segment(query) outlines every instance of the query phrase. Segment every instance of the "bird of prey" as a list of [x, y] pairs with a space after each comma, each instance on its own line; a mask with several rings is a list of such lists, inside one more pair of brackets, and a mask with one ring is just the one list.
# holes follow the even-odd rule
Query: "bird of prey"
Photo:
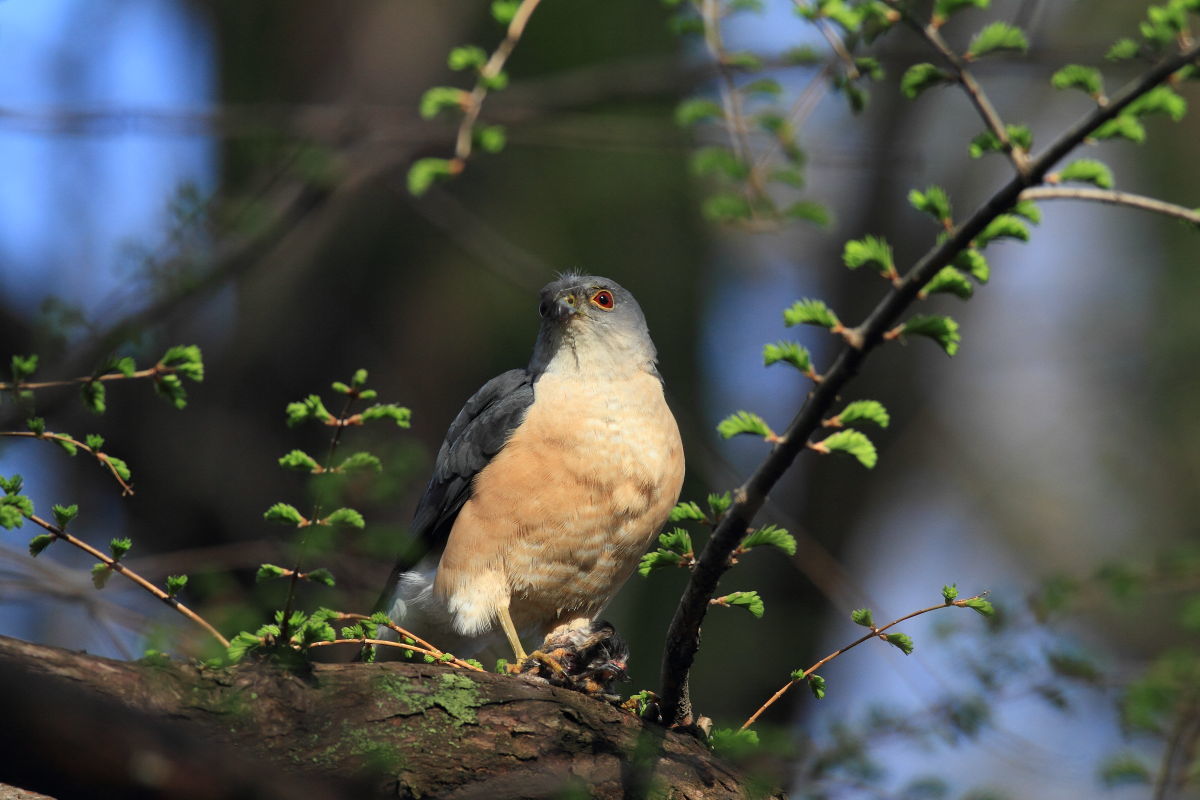
[[519, 664], [527, 658], [521, 639], [539, 642], [558, 627], [586, 628], [628, 578], [678, 500], [684, 473], [684, 456], [677, 424], [666, 402], [655, 350], [639, 305], [628, 291], [604, 277], [568, 274], [542, 288], [540, 299], [541, 324], [528, 367], [502, 373], [475, 393], [453, 421], [438, 454], [432, 476], [414, 514], [413, 529], [427, 553], [417, 564], [403, 558], [393, 570], [380, 605], [396, 623], [447, 651], [466, 658], [507, 640]]

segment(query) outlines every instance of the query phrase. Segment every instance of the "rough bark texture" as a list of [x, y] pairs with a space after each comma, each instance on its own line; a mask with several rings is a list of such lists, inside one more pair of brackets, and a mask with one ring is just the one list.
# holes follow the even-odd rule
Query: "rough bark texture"
[[719, 761], [696, 739], [646, 723], [599, 700], [505, 676], [404, 663], [315, 665], [311, 673], [299, 676], [261, 663], [212, 670], [176, 663], [119, 662], [0, 637], [0, 701], [8, 711], [0, 738], [0, 781], [63, 797], [95, 792], [103, 785], [106, 796], [155, 797], [316, 797], [363, 796], [467, 798], [560, 797], [574, 785], [593, 797], [729, 798], [749, 795], [741, 777]]

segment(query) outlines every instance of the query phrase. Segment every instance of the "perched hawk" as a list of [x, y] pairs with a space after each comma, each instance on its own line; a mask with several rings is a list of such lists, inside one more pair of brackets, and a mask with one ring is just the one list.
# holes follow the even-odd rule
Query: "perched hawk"
[[586, 628], [626, 581], [678, 499], [684, 473], [684, 456], [677, 425], [665, 401], [653, 345], [641, 310], [632, 295], [612, 280], [596, 276], [566, 275], [541, 290], [541, 325], [529, 366], [496, 376], [471, 397], [450, 426], [412, 524], [428, 553], [418, 564], [397, 563], [380, 603], [395, 622], [459, 657], [472, 656], [506, 638], [519, 662], [527, 658], [521, 639], [538, 643], [559, 627]]

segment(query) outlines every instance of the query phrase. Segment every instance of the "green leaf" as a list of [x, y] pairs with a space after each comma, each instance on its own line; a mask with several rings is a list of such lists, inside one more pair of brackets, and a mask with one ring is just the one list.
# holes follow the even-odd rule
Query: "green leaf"
[[728, 439], [741, 434], [750, 434], [768, 438], [774, 437], [774, 433], [761, 417], [756, 414], [742, 410], [734, 413], [720, 422], [717, 427], [717, 431], [723, 438]]
[[356, 510], [349, 508], [339, 508], [321, 520], [321, 524], [339, 527], [349, 527], [359, 529], [365, 528], [365, 521], [361, 514]]
[[92, 412], [98, 414], [103, 414], [106, 410], [106, 389], [103, 383], [94, 380], [81, 384], [81, 393], [85, 406]]
[[63, 439], [53, 439], [54, 442], [71, 456], [75, 456], [77, 453], [77, 447], [74, 442]]
[[1137, 118], [1127, 113], [1123, 113], [1098, 127], [1089, 137], [1095, 140], [1104, 140], [1116, 138], [1122, 138], [1137, 144], [1144, 143], [1146, 136], [1145, 128]]
[[968, 60], [974, 59], [993, 52], [1002, 51], [1014, 51], [1023, 52], [1028, 49], [1028, 39], [1022, 30], [1007, 23], [998, 21], [988, 25], [972, 38], [966, 53]]
[[169, 575], [166, 579], [166, 592], [169, 597], [174, 597], [185, 588], [188, 581], [188, 577], [185, 573], [178, 575]]
[[415, 196], [422, 196], [436, 181], [448, 178], [460, 171], [461, 167], [458, 163], [444, 158], [427, 157], [419, 159], [410, 166], [407, 176], [407, 184], [409, 192]]
[[941, 85], [955, 82], [954, 76], [930, 63], [918, 63], [909, 67], [901, 77], [900, 88], [904, 96], [911, 100], [915, 98], [928, 89]]
[[850, 615], [852, 622], [857, 625], [869, 628], [874, 627], [873, 615], [869, 608], [860, 608], [852, 611]]
[[905, 655], [909, 655], [913, 652], [914, 646], [912, 639], [908, 635], [901, 633], [892, 633], [886, 635], [886, 640], [893, 645], [902, 651]]
[[972, 296], [974, 287], [963, 273], [950, 265], [941, 269], [921, 290], [920, 296], [924, 297], [937, 293], [947, 293], [952, 294], [962, 299], [968, 299]]
[[942, 597], [946, 603], [950, 603], [957, 599], [959, 593], [956, 583], [943, 586], [942, 591]]
[[171, 367], [180, 374], [195, 382], [203, 382], [204, 370], [201, 349], [196, 345], [179, 345], [169, 348], [159, 361], [159, 366]]
[[1140, 51], [1140, 45], [1134, 40], [1130, 38], [1121, 38], [1114, 43], [1107, 52], [1105, 58], [1111, 61], [1118, 61], [1131, 59], [1138, 55]]
[[955, 255], [954, 266], [972, 277], [981, 284], [987, 283], [990, 278], [990, 267], [985, 257], [976, 248], [966, 248]]
[[678, 105], [675, 112], [675, 122], [682, 127], [687, 127], [706, 120], [719, 119], [723, 117], [723, 110], [719, 104], [711, 100], [699, 98], [686, 99]]
[[410, 409], [393, 404], [378, 404], [367, 408], [362, 413], [363, 421], [386, 420], [392, 420], [398, 427], [407, 428], [411, 426], [411, 413]]
[[112, 570], [104, 562], [99, 562], [94, 564], [91, 570], [92, 581], [96, 589], [103, 589], [107, 583], [112, 574]]
[[943, 224], [952, 220], [952, 211], [949, 198], [944, 189], [935, 185], [929, 185], [924, 192], [914, 189], [909, 192], [908, 201], [913, 208], [919, 211], [930, 215], [936, 221]]
[[885, 429], [890, 423], [890, 417], [886, 409], [880, 402], [873, 400], [858, 400], [848, 404], [844, 410], [834, 418], [841, 424], [846, 425], [861, 421], [870, 421]]
[[689, 520], [696, 521], [705, 521], [707, 518], [696, 502], [688, 501], [686, 502], [680, 502], [673, 508], [669, 517], [668, 521], [673, 522], [677, 522]]
[[267, 510], [264, 514], [264, 520], [293, 525], [298, 527], [306, 524], [306, 520], [295, 507], [284, 503], [276, 503]]
[[759, 743], [758, 733], [753, 729], [742, 730], [724, 729], [712, 730], [709, 742], [714, 751], [731, 760], [735, 761], [745, 757], [757, 750]]
[[264, 563], [260, 565], [256, 573], [256, 581], [261, 582], [267, 580], [283, 577], [290, 574], [290, 570], [271, 564]]
[[130, 538], [115, 538], [110, 541], [110, 553], [114, 561], [119, 561], [132, 548], [132, 542]]
[[841, 324], [837, 317], [822, 300], [806, 298], [795, 302], [790, 308], [784, 310], [784, 324], [789, 327], [801, 324], [812, 324], [831, 329]]
[[728, 67], [748, 72], [756, 72], [762, 70], [764, 65], [761, 57], [754, 53], [749, 51], [738, 51], [734, 52], [729, 52], [724, 55], [723, 64]]
[[796, 540], [787, 530], [773, 525], [768, 525], [751, 532], [741, 543], [740, 548], [746, 550], [759, 546], [770, 546], [778, 548], [790, 556], [794, 556], [796, 552]]
[[982, 249], [995, 240], [1006, 238], [1027, 242], [1030, 236], [1027, 226], [1016, 216], [1009, 214], [1001, 214], [992, 220], [981, 233], [977, 235], [973, 241], [973, 246], [977, 248]]
[[816, 699], [823, 699], [826, 694], [826, 682], [824, 678], [816, 674], [811, 674], [807, 679], [810, 690]]
[[971, 7], [983, 9], [987, 8], [989, 4], [989, 0], [935, 0], [933, 11], [935, 17], [944, 20], [948, 18], [952, 15], [966, 8]]
[[356, 389], [362, 389], [366, 384], [368, 377], [368, 370], [361, 368], [356, 370], [351, 379], [352, 386]]
[[28, 356], [12, 355], [10, 362], [11, 372], [14, 382], [19, 382], [31, 376], [37, 369], [39, 357], [35, 353]]
[[503, 25], [508, 25], [515, 16], [520, 4], [520, 0], [494, 0], [491, 5], [491, 14], [496, 21]]
[[788, 218], [811, 222], [822, 227], [828, 226], [832, 220], [829, 210], [822, 204], [810, 201], [797, 201], [787, 206], [781, 213]]
[[747, 219], [751, 216], [752, 210], [749, 202], [742, 194], [731, 192], [720, 192], [707, 198], [702, 205], [702, 213], [707, 220], [717, 223], [728, 224]]
[[335, 580], [333, 575], [327, 568], [317, 568], [304, 574], [304, 579], [313, 582], [319, 583], [332, 588], [335, 584]]
[[869, 235], [862, 239], [847, 241], [844, 247], [842, 256], [845, 266], [851, 269], [855, 269], [865, 266], [882, 275], [889, 277], [896, 275], [891, 246], [881, 237]]
[[290, 403], [286, 406], [287, 425], [291, 427], [310, 420], [321, 422], [331, 421], [335, 418], [325, 407], [319, 395], [312, 394], [301, 401]]
[[363, 471], [369, 471], [378, 472], [382, 470], [382, 466], [380, 460], [374, 455], [368, 452], [356, 452], [345, 459], [337, 466], [336, 471], [347, 473]]
[[707, 496], [706, 501], [711, 513], [712, 518], [716, 519], [721, 517], [732, 505], [732, 497], [730, 492], [727, 491], [721, 494], [711, 493]]
[[678, 566], [683, 558], [678, 554], [660, 549], [647, 553], [641, 557], [638, 568], [638, 572], [641, 577], [647, 577], [651, 572], [661, 568]]
[[861, 56], [854, 59], [855, 66], [863, 77], [878, 81], [882, 79], [885, 75], [884, 70], [879, 60], [874, 57], [863, 57]]
[[115, 371], [127, 378], [133, 377], [136, 371], [136, 362], [132, 357], [127, 356], [118, 358], [112, 360], [106, 368], [106, 371]]
[[1179, 122], [1187, 113], [1187, 101], [1169, 86], [1159, 85], [1134, 100], [1122, 113], [1139, 117], [1155, 114], [1167, 115], [1172, 121]]
[[1054, 73], [1051, 78], [1051, 83], [1053, 87], [1060, 90], [1073, 89], [1081, 90], [1093, 97], [1101, 95], [1103, 91], [1103, 83], [1100, 71], [1094, 68], [1076, 64], [1072, 64], [1063, 67]]
[[691, 168], [693, 173], [698, 176], [715, 175], [723, 175], [734, 180], [743, 180], [749, 173], [749, 167], [732, 153], [728, 148], [717, 146], [699, 148], [691, 157]]
[[809, 351], [797, 342], [781, 340], [775, 343], [764, 345], [763, 352], [764, 366], [768, 366], [781, 362], [789, 364], [805, 374], [810, 376], [814, 374]]
[[1149, 785], [1153, 778], [1153, 772], [1138, 756], [1130, 753], [1125, 753], [1112, 756], [1105, 760], [1100, 767], [1099, 772], [1100, 779], [1105, 788], [1110, 789], [1122, 786], [1137, 785]]
[[102, 450], [105, 441], [103, 437], [97, 434], [89, 434], [85, 436], [85, 442], [88, 447], [93, 450]]
[[761, 618], [764, 612], [764, 604], [756, 591], [738, 591], [715, 599], [711, 602], [718, 605], [725, 605], [744, 608], [756, 618]]
[[835, 433], [813, 446], [819, 452], [842, 452], [854, 456], [864, 467], [871, 469], [877, 464], [878, 455], [874, 445], [866, 435], [856, 429], [845, 429]]
[[822, 54], [814, 47], [807, 45], [802, 45], [790, 48], [782, 53], [780, 57], [783, 64], [791, 66], [810, 66], [818, 64], [823, 60]]
[[668, 551], [684, 556], [693, 554], [693, 545], [689, 532], [682, 528], [676, 527], [672, 531], [661, 533], [658, 540], [662, 548]]
[[119, 458], [104, 453], [104, 461], [121, 479], [127, 482], [131, 479], [131, 473], [125, 461]]
[[74, 504], [67, 506], [56, 504], [52, 506], [52, 513], [59, 528], [65, 528], [78, 514], [78, 505]]
[[488, 55], [482, 48], [473, 45], [457, 46], [451, 50], [448, 56], [447, 63], [451, 70], [458, 71], [483, 68], [488, 59]]
[[426, 90], [421, 97], [419, 105], [419, 112], [422, 118], [430, 119], [436, 116], [442, 111], [448, 109], [461, 109], [467, 97], [467, 92], [460, 88], [447, 86], [435, 86]]
[[994, 606], [990, 602], [983, 598], [972, 598], [965, 601], [962, 605], [975, 611], [985, 616], [994, 616], [995, 612]]
[[[989, 130], [981, 133], [972, 140], [969, 146], [969, 155], [973, 158], [979, 158], [989, 152], [1002, 152], [1004, 148], [996, 135]], [[1006, 125], [1006, 134], [1011, 144], [1027, 151], [1032, 149], [1033, 138], [1032, 133], [1028, 126], [1020, 125]]]
[[260, 647], [263, 643], [260, 637], [246, 631], [242, 631], [233, 637], [227, 650], [227, 657], [230, 662], [236, 663], [243, 659], [249, 652]]
[[39, 417], [31, 417], [26, 420], [26, 426], [29, 431], [40, 437], [45, 433], [45, 423], [43, 418]]
[[1098, 161], [1090, 159], [1079, 159], [1069, 164], [1057, 173], [1060, 181], [1074, 181], [1091, 183], [1102, 189], [1109, 189], [1115, 186], [1112, 173], [1108, 166]]
[[749, 82], [739, 87], [739, 91], [747, 96], [760, 95], [772, 98], [780, 96], [783, 92], [783, 88], [779, 81], [769, 78], [761, 78]]
[[307, 454], [300, 450], [296, 449], [281, 457], [278, 460], [279, 465], [286, 469], [304, 472], [317, 472], [320, 468], [316, 460]]
[[1039, 207], [1032, 200], [1021, 200], [1012, 208], [1012, 213], [1025, 219], [1035, 225], [1040, 224], [1042, 217]]
[[52, 534], [40, 534], [33, 537], [30, 541], [28, 547], [31, 556], [36, 557], [48, 547], [57, 537]]
[[952, 356], [957, 352], [961, 338], [957, 322], [948, 316], [930, 315], [918, 315], [907, 321], [903, 326], [902, 333], [906, 335], [917, 335], [930, 338], [937, 342], [948, 355]]
[[507, 144], [506, 131], [503, 125], [494, 124], [477, 127], [474, 132], [475, 139], [483, 151], [489, 153], [497, 153], [502, 151]]

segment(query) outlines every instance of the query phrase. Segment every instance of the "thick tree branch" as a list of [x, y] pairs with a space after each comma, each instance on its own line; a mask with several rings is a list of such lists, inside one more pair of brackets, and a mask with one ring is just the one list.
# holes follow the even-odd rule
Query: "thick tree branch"
[[939, 244], [912, 267], [901, 282], [887, 294], [854, 333], [859, 346], [846, 345], [765, 460], [735, 493], [735, 502], [715, 530], [700, 555], [668, 629], [660, 690], [664, 719], [685, 725], [693, 720], [688, 688], [688, 674], [699, 646], [699, 629], [721, 576], [729, 566], [729, 558], [743, 538], [770, 491], [803, 450], [844, 389], [901, 314], [913, 303], [922, 287], [996, 217], [1012, 208], [1024, 190], [1041, 182], [1050, 168], [1105, 122], [1119, 114], [1136, 99], [1158, 85], [1182, 67], [1200, 59], [1200, 45], [1196, 45], [1165, 59], [1116, 94], [1108, 106], [1095, 108], [1057, 138], [1044, 153], [1029, 163], [1026, 170], [1016, 175]]
[[[364, 797], [551, 798], [583, 786], [596, 798], [640, 797], [655, 787], [669, 787], [671, 796], [697, 799], [762, 796], [759, 783], [752, 788], [694, 737], [669, 731], [591, 697], [506, 676], [405, 663], [315, 665], [310, 673], [292, 673], [263, 663], [216, 669], [177, 663], [119, 662], [0, 637], [0, 703], [7, 711], [0, 739], [0, 781], [62, 796], [151, 797]], [[339, 791], [348, 781], [359, 785], [354, 795]]]

